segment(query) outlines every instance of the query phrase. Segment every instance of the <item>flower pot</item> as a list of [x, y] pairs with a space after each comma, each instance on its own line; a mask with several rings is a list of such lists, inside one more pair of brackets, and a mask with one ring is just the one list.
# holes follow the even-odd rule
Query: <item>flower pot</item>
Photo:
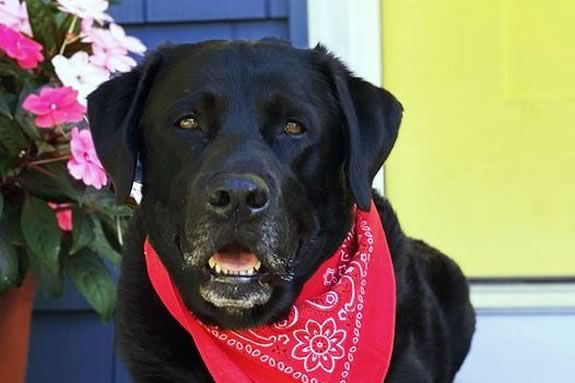
[[26, 370], [32, 308], [36, 292], [37, 285], [32, 275], [28, 273], [21, 287], [0, 295], [0, 382], [20, 383], [24, 383]]

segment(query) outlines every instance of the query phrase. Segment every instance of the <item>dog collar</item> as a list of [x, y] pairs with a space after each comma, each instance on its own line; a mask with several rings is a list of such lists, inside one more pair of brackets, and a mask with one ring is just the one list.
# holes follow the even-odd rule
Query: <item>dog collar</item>
[[394, 343], [396, 302], [395, 279], [391, 257], [383, 228], [376, 208], [373, 202], [368, 213], [355, 208], [355, 223], [334, 255], [324, 262], [306, 283], [286, 319], [273, 324], [246, 330], [231, 331], [204, 324], [188, 311], [178, 290], [149, 240], [145, 241], [144, 250], [148, 274], [154, 289], [168, 311], [191, 336], [203, 360], [216, 383], [296, 383], [340, 383], [351, 382], [380, 383], [384, 381], [389, 368]]

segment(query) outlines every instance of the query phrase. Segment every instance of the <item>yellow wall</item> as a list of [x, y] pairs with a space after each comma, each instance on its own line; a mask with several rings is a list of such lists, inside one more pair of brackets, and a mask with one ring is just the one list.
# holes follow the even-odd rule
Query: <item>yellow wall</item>
[[384, 86], [398, 96], [405, 108], [405, 116], [398, 141], [386, 166], [386, 191], [397, 211], [408, 234], [423, 238], [455, 258], [470, 276], [542, 276], [575, 275], [575, 0], [382, 0], [383, 28]]

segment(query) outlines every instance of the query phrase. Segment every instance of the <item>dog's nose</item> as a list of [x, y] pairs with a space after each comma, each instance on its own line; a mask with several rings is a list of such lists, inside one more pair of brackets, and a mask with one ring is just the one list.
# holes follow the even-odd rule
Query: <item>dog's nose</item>
[[270, 193], [269, 187], [263, 179], [254, 175], [227, 175], [218, 177], [208, 188], [208, 198], [207, 205], [208, 209], [222, 216], [229, 217], [236, 212], [241, 216], [254, 216], [264, 211], [267, 207], [269, 203]]

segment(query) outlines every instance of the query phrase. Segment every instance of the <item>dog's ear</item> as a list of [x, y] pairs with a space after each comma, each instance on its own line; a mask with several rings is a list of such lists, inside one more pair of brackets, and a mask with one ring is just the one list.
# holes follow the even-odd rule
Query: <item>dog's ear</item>
[[140, 117], [155, 75], [160, 64], [160, 53], [156, 52], [131, 71], [120, 75], [104, 83], [88, 96], [88, 116], [92, 135], [97, 153], [100, 160], [112, 179], [117, 199], [122, 202], [128, 198], [134, 179], [140, 145], [141, 136], [139, 130]]
[[355, 76], [336, 58], [319, 44], [314, 50], [328, 59], [324, 63], [342, 113], [343, 121], [345, 145], [345, 171], [348, 185], [358, 207], [365, 211], [369, 210], [371, 201], [371, 184], [376, 174], [388, 156], [396, 140], [403, 112], [403, 108], [399, 101], [390, 93], [384, 89], [375, 86]]

